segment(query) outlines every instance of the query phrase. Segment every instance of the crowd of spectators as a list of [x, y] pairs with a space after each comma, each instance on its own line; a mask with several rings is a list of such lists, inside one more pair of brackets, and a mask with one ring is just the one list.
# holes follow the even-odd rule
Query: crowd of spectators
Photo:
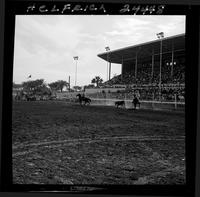
[[165, 63], [162, 67], [161, 84], [161, 89], [160, 86], [160, 75], [159, 64], [156, 64], [153, 71], [153, 76], [152, 71], [151, 64], [144, 64], [138, 66], [137, 74], [136, 76], [134, 72], [124, 73], [123, 72], [123, 76], [119, 75], [114, 77], [110, 80], [104, 83], [105, 86], [112, 86], [117, 84], [126, 85], [126, 90], [121, 92], [111, 93], [100, 93], [95, 97], [101, 98], [105, 98], [128, 99], [132, 99], [134, 94], [137, 94], [141, 100], [152, 100], [173, 101], [177, 101], [184, 102], [185, 98], [185, 74], [184, 65], [178, 62], [173, 68], [169, 64]]
[[182, 87], [176, 88], [173, 87], [163, 88], [160, 96], [160, 92], [158, 87], [142, 87], [144, 88], [132, 89], [130, 92], [129, 90], [113, 92], [107, 92], [95, 93], [88, 95], [92, 98], [116, 99], [128, 100], [132, 100], [134, 95], [138, 95], [136, 96], [141, 100], [151, 101], [154, 100], [158, 101], [161, 99], [162, 102], [166, 101], [173, 102], [175, 101], [180, 102], [184, 102], [185, 100], [185, 88]]
[[[135, 84], [139, 85], [144, 84], [159, 84], [160, 76], [160, 71], [159, 64], [155, 64], [153, 72], [152, 71], [151, 64], [142, 64], [138, 66], [137, 75], [136, 73], [136, 76], [134, 72], [129, 72], [123, 73], [123, 76], [119, 75], [114, 77], [110, 80], [105, 82], [104, 84], [106, 85], [123, 84]], [[161, 83], [164, 84], [168, 84], [185, 83], [185, 74], [184, 65], [180, 63], [181, 64], [175, 64], [172, 72], [171, 64], [169, 67], [168, 63], [164, 63], [162, 67], [161, 74]]]

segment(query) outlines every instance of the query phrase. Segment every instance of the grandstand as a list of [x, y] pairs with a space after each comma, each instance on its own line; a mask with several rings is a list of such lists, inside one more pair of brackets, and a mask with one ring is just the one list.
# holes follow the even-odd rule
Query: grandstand
[[110, 79], [103, 84], [106, 86], [111, 86], [120, 84], [122, 85], [126, 85], [126, 98], [131, 98], [133, 94], [137, 93], [140, 97], [141, 100], [155, 100], [163, 102], [181, 102], [183, 105], [185, 102], [185, 34], [181, 34], [173, 36], [159, 39], [153, 41], [140, 44], [98, 54], [98, 56], [109, 63], [109, 77], [110, 75], [112, 63], [121, 65], [121, 74]]

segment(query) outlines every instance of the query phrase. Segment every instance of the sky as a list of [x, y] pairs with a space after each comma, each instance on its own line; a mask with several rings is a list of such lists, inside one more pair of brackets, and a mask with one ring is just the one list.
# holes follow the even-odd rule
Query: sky
[[[107, 78], [107, 62], [96, 55], [106, 51], [104, 47], [109, 46], [110, 50], [114, 50], [150, 41], [157, 40], [156, 34], [160, 32], [164, 32], [164, 36], [167, 37], [183, 33], [185, 33], [185, 16], [178, 16], [172, 15], [168, 16], [160, 15], [155, 16], [119, 15], [16, 15], [15, 33], [13, 79], [13, 82], [18, 84], [29, 80], [44, 79], [47, 84], [59, 80], [63, 80], [67, 81], [70, 75], [71, 86], [75, 86], [75, 80], [76, 62], [73, 57], [78, 55], [77, 68], [77, 80], [76, 85], [81, 86], [91, 84], [91, 80], [96, 76], [100, 76], [105, 82]], [[112, 64], [111, 77], [115, 74], [121, 74], [121, 64]], [[31, 78], [27, 79], [30, 74]]]

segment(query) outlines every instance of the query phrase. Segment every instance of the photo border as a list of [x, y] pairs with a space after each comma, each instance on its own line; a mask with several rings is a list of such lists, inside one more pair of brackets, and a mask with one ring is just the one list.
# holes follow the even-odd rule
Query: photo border
[[[190, 64], [195, 66], [193, 67], [186, 66], [186, 130], [188, 127], [191, 132], [192, 133], [186, 132], [186, 158], [187, 162], [186, 173], [187, 180], [186, 187], [179, 187], [178, 185], [172, 186], [165, 186], [163, 187], [159, 185], [159, 189], [157, 186], [142, 185], [137, 188], [135, 186], [131, 186], [113, 187], [106, 186], [106, 189], [101, 190], [102, 185], [99, 190], [90, 191], [89, 193], [97, 194], [115, 194], [144, 195], [149, 195], [149, 193], [152, 189], [157, 192], [152, 192], [151, 195], [178, 195], [185, 196], [194, 195], [195, 185], [195, 169], [196, 143], [195, 143], [197, 134], [197, 112], [199, 116], [197, 109], [197, 101], [198, 81], [199, 46], [199, 32], [196, 25], [199, 21], [199, 6], [175, 5], [167, 4], [167, 8], [172, 7], [168, 13], [170, 15], [178, 9], [178, 13], [183, 11], [185, 9], [180, 9], [181, 6], [191, 10], [187, 13], [186, 24], [186, 65]], [[19, 192], [26, 191], [45, 191], [55, 189], [63, 192], [67, 189], [69, 193], [88, 193], [87, 191], [78, 191], [70, 186], [58, 185], [42, 185], [36, 186], [38, 185], [18, 185], [14, 186], [12, 183], [12, 166], [8, 165], [8, 164], [12, 163], [12, 156], [8, 158], [8, 155], [12, 155], [12, 143], [9, 139], [12, 137], [12, 133], [6, 131], [11, 130], [10, 119], [12, 116], [12, 106], [9, 104], [12, 103], [12, 80], [14, 47], [14, 27], [15, 21], [13, 17], [13, 11], [18, 14], [17, 12], [21, 13], [21, 8], [31, 2], [37, 2], [35, 1], [7, 1], [5, 8], [5, 25], [4, 50], [5, 54], [4, 55], [3, 88], [3, 104], [2, 108], [3, 112], [2, 121], [2, 133], [1, 148], [2, 152], [1, 157], [1, 175], [2, 191], [9, 191]], [[193, 101], [191, 105], [187, 107], [187, 101]], [[75, 2], [79, 2], [83, 3], [83, 1], [72, 1]], [[99, 185], [92, 185], [95, 187], [99, 187]], [[19, 7], [14, 3], [20, 4]], [[46, 0], [41, 3], [46, 2], [50, 2]], [[90, 3], [95, 1], [86, 1]], [[63, 1], [67, 3], [71, 1]], [[192, 35], [191, 37], [187, 35]]]

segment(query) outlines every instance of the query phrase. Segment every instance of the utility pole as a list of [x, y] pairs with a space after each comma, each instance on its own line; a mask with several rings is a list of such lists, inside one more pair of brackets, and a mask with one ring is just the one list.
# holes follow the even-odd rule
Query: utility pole
[[69, 86], [69, 93], [70, 91], [70, 75], [68, 80]]

